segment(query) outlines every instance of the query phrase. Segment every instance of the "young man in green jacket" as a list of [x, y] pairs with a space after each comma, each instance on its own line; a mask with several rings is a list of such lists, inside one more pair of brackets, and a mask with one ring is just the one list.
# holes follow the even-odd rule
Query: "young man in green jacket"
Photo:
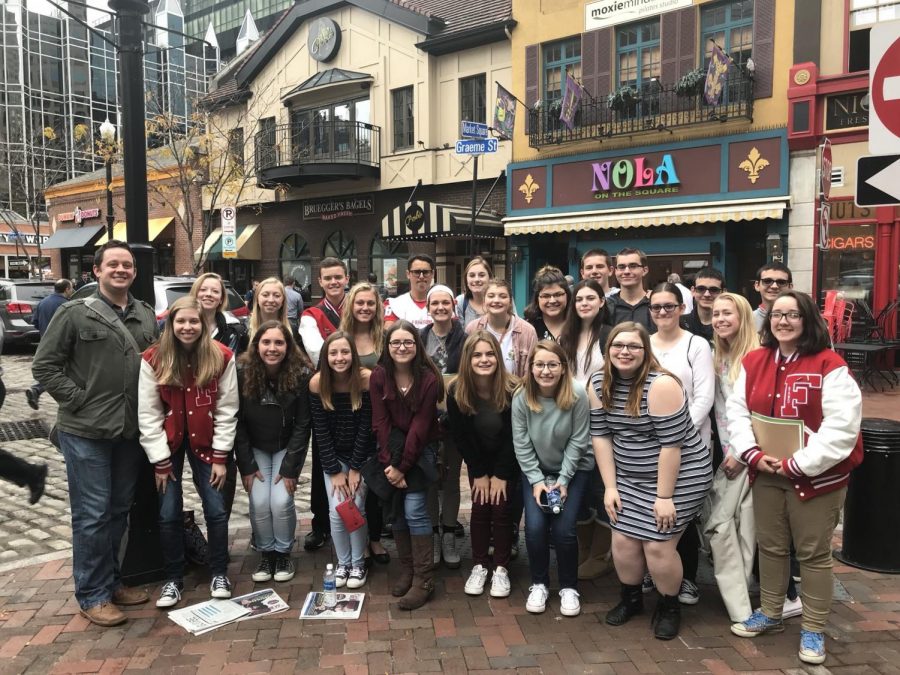
[[144, 590], [126, 588], [120, 583], [118, 554], [141, 465], [147, 461], [139, 442], [137, 415], [137, 391], [141, 354], [157, 337], [155, 311], [145, 302], [135, 299], [129, 291], [136, 274], [133, 254], [127, 243], [111, 240], [97, 250], [92, 271], [99, 282], [96, 294], [88, 298], [69, 302], [58, 309], [37, 350], [32, 367], [34, 377], [59, 404], [57, 423], [60, 449], [65, 457], [72, 517], [75, 594], [84, 617], [101, 626], [115, 626], [127, 619], [116, 605], [133, 605], [148, 601]]

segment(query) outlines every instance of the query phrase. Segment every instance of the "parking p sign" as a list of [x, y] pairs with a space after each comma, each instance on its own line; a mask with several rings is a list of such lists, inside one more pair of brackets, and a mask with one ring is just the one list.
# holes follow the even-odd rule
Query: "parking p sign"
[[237, 258], [236, 218], [236, 209], [232, 206], [224, 206], [221, 211], [222, 253], [222, 258]]

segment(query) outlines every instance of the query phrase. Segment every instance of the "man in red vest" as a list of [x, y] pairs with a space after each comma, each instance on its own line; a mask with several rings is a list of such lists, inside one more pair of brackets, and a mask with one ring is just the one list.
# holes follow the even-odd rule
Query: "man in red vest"
[[[338, 329], [343, 309], [347, 285], [349, 280], [345, 262], [333, 257], [326, 257], [320, 263], [318, 282], [323, 291], [324, 297], [319, 303], [304, 310], [300, 319], [299, 330], [305, 348], [313, 363], [317, 365], [322, 347], [326, 338]], [[309, 551], [318, 549], [330, 539], [329, 507], [323, 471], [320, 462], [319, 454], [314, 446], [311, 482], [311, 509], [313, 514], [312, 529], [305, 537], [304, 548]]]

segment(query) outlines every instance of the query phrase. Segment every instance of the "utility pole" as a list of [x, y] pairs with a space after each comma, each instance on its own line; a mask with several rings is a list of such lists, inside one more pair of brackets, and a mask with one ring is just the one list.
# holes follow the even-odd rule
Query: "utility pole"
[[477, 205], [477, 193], [478, 165], [479, 155], [476, 154], [472, 156], [473, 162], [472, 197], [471, 206], [471, 217], [469, 237], [468, 254], [469, 259], [473, 258], [476, 252], [475, 239], [475, 223], [478, 210]]

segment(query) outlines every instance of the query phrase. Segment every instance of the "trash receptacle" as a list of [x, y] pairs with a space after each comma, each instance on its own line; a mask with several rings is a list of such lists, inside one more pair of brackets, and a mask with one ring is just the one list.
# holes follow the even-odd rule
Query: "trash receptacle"
[[843, 548], [835, 553], [835, 557], [846, 564], [863, 569], [887, 573], [900, 573], [900, 469], [900, 422], [881, 418], [865, 418], [861, 426], [865, 459], [851, 474], [844, 507], [843, 534]]

